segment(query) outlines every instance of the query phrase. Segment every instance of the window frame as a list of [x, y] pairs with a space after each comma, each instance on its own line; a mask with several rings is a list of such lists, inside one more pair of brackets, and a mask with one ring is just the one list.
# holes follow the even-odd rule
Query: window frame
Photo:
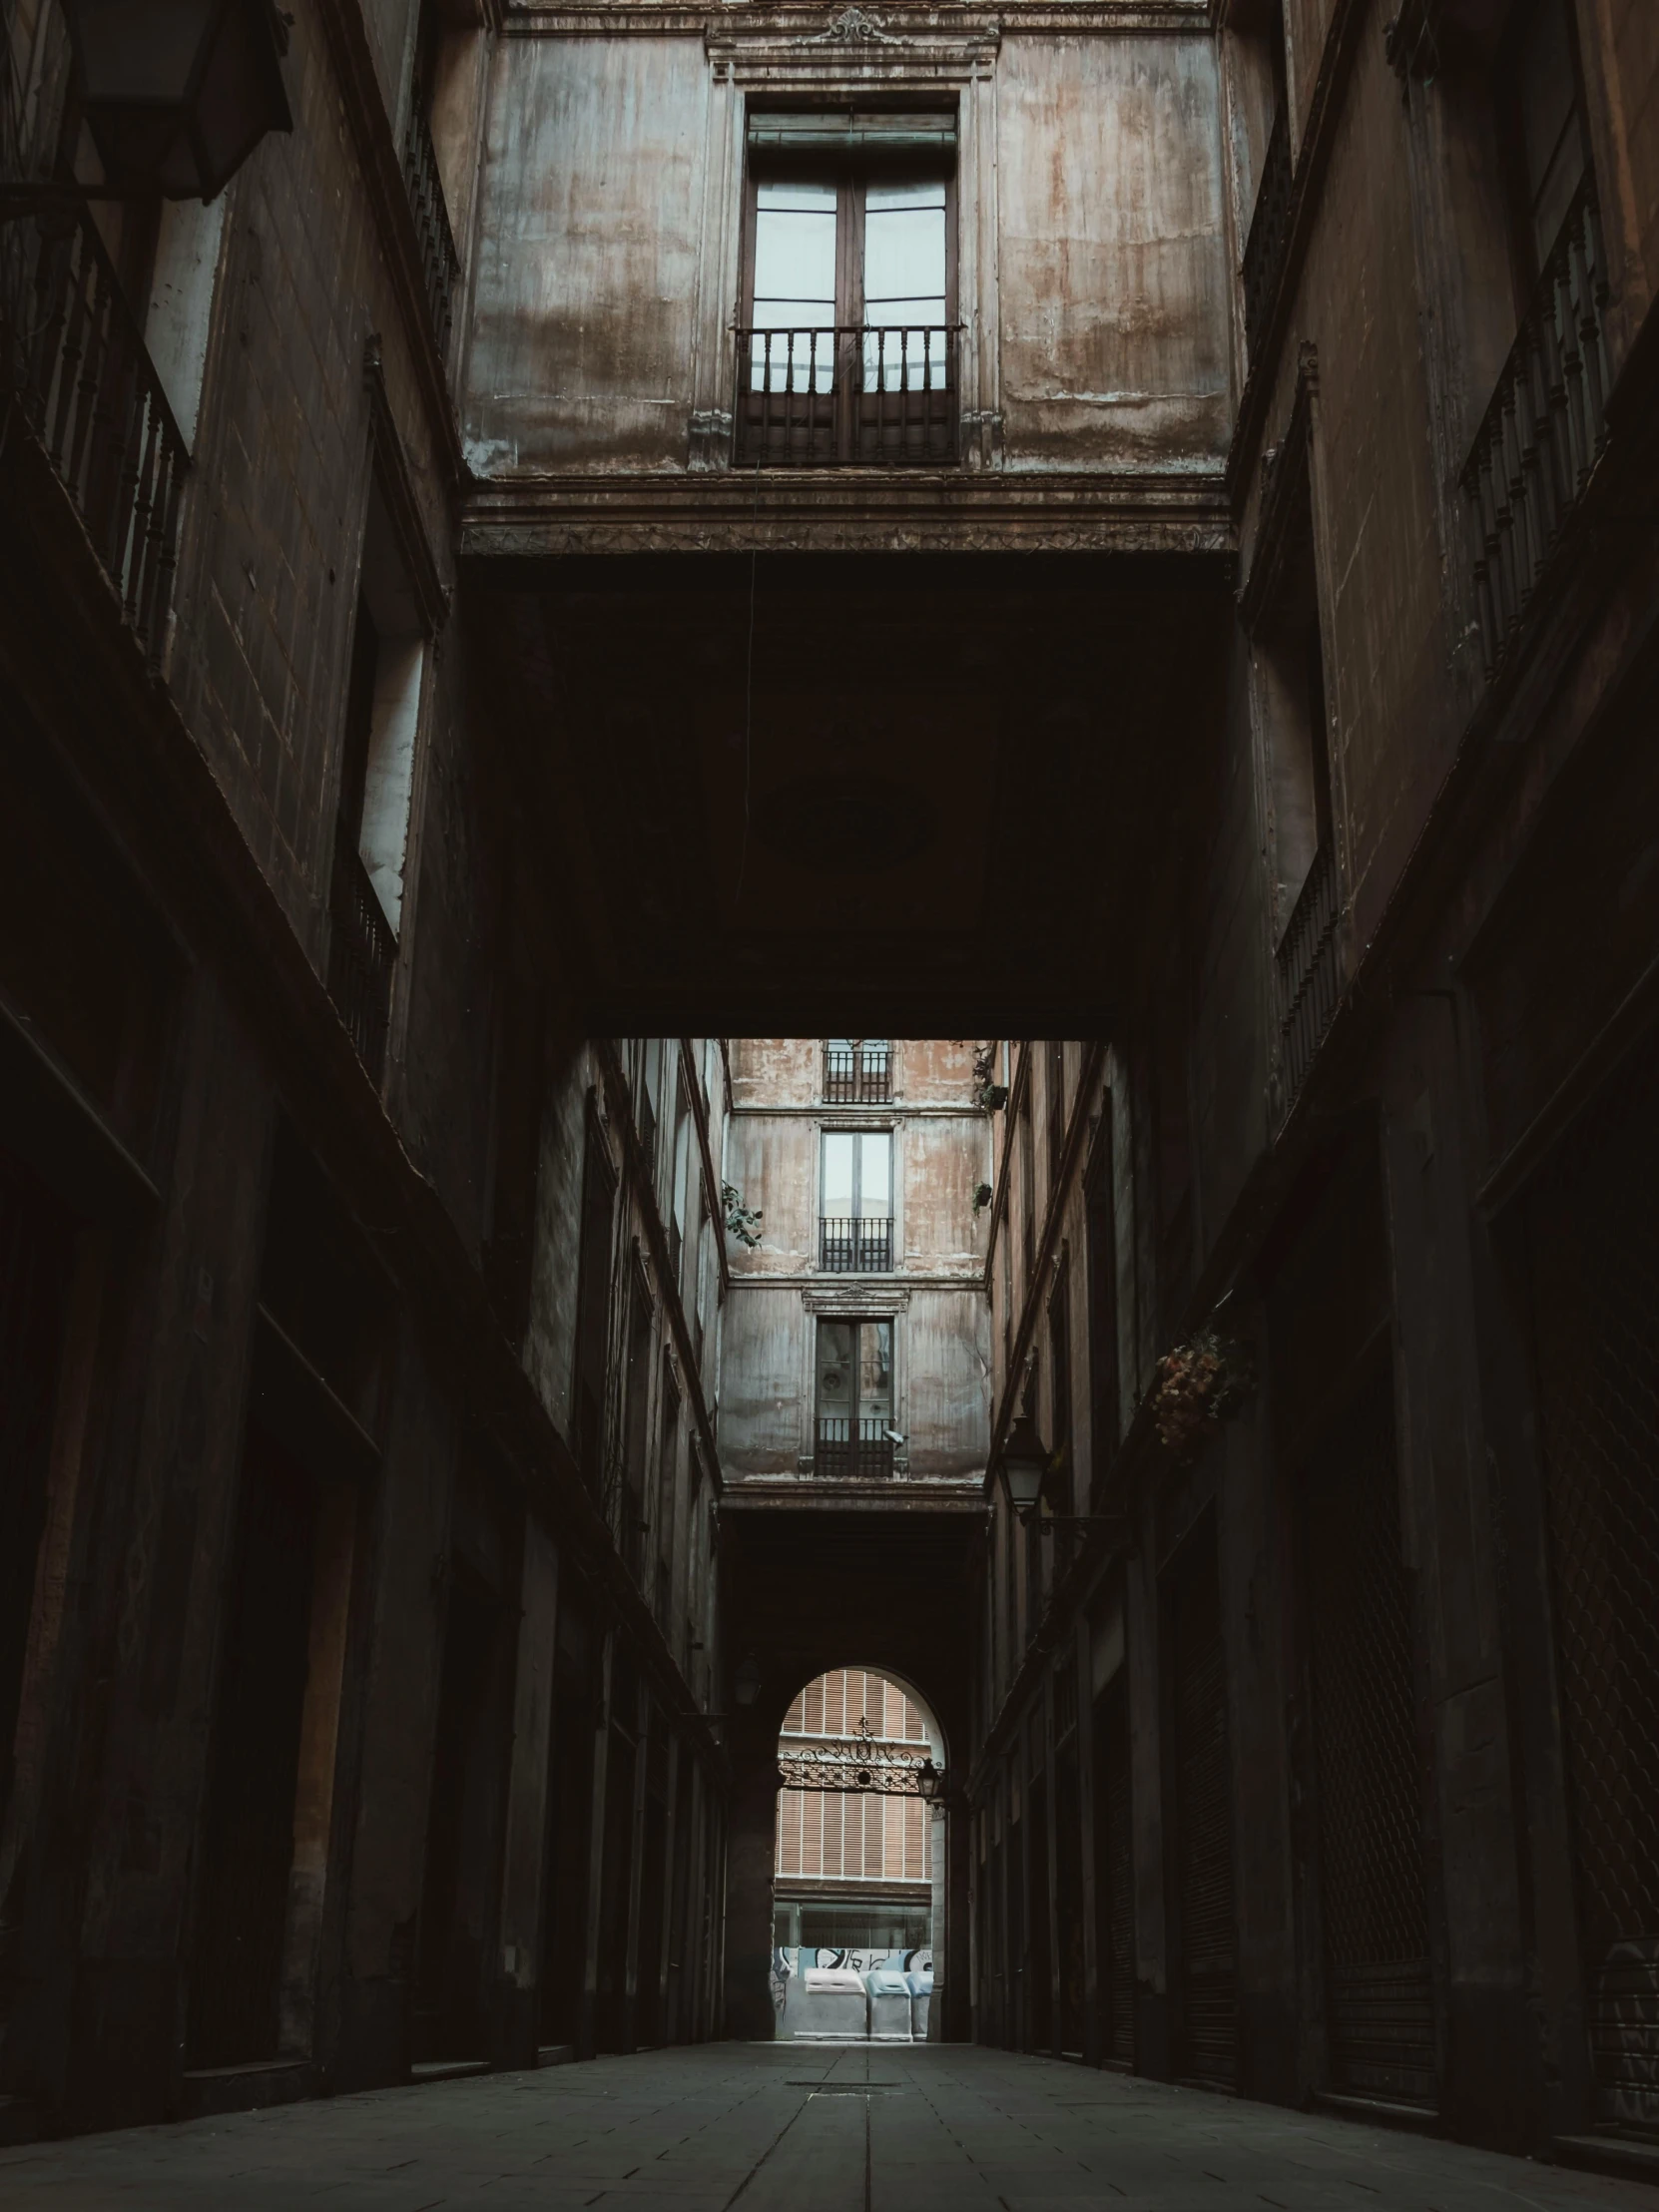
[[[866, 197], [870, 184], [911, 180], [942, 183], [944, 191], [944, 312], [946, 378], [940, 394], [948, 403], [948, 450], [940, 454], [879, 451], [880, 413], [876, 411], [877, 450], [865, 454], [868, 407], [844, 403], [841, 341], [837, 341], [834, 385], [829, 393], [798, 393], [796, 408], [785, 408], [785, 447], [769, 453], [764, 432], [754, 457], [745, 452], [745, 428], [759, 399], [764, 423], [766, 394], [750, 386], [740, 337], [734, 411], [734, 455], [741, 465], [843, 465], [866, 460], [897, 460], [900, 464], [957, 466], [960, 460], [959, 365], [953, 348], [959, 320], [959, 208], [957, 192], [958, 149], [953, 140], [934, 149], [853, 145], [842, 148], [755, 148], [746, 139], [740, 243], [739, 327], [751, 330], [755, 323], [759, 190], [762, 184], [790, 180], [835, 185], [836, 195], [834, 329], [862, 329]], [[806, 451], [789, 450], [790, 424], [806, 430]], [[880, 393], [855, 390], [849, 377], [845, 388], [858, 401], [879, 399]], [[794, 101], [774, 112], [797, 114], [813, 112]], [[944, 105], [923, 109], [911, 101], [906, 110], [944, 115]], [[826, 116], [847, 112], [843, 101], [824, 110]], [[901, 391], [889, 397], [918, 397], [920, 392]]]
[[844, 1414], [830, 1416], [846, 1418], [850, 1427], [845, 1446], [853, 1465], [843, 1479], [890, 1479], [895, 1471], [895, 1459], [903, 1448], [888, 1438], [870, 1439], [871, 1452], [877, 1461], [885, 1461], [871, 1477], [857, 1464], [864, 1455], [864, 1440], [855, 1433], [862, 1418], [860, 1383], [862, 1355], [861, 1332], [866, 1328], [885, 1328], [888, 1332], [887, 1391], [888, 1407], [886, 1426], [898, 1432], [898, 1334], [896, 1313], [820, 1313], [813, 1318], [813, 1461], [815, 1476], [824, 1476], [824, 1403], [822, 1394], [823, 1333], [828, 1326], [853, 1330], [854, 1335], [849, 1408]]

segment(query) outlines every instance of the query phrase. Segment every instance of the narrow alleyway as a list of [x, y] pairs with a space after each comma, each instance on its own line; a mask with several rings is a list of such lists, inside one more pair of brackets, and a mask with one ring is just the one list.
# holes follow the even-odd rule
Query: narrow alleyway
[[1064, 2064], [968, 2047], [823, 2050], [723, 2043], [391, 2091], [0, 2153], [0, 2198], [12, 2212], [184, 2211], [232, 2205], [251, 2212], [320, 2200], [363, 2212], [436, 2212], [439, 2206], [481, 2205], [497, 2212], [603, 2205], [699, 2212], [1026, 2212], [1056, 2204], [1072, 2212], [1220, 2212], [1265, 2205], [1292, 2212], [1495, 2212], [1600, 2207], [1653, 2212], [1650, 2188], [1420, 2137]]

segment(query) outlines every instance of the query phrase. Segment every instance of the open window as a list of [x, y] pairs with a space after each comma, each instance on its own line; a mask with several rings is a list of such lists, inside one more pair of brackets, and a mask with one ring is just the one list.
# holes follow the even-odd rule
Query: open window
[[738, 332], [737, 458], [740, 465], [942, 464], [956, 459], [955, 115], [844, 112], [751, 116], [743, 293], [750, 312]]
[[902, 1441], [894, 1424], [893, 1378], [893, 1325], [890, 1319], [864, 1320], [820, 1319], [817, 1344], [815, 1471], [819, 1476], [867, 1479], [888, 1477], [893, 1473], [895, 1447]]

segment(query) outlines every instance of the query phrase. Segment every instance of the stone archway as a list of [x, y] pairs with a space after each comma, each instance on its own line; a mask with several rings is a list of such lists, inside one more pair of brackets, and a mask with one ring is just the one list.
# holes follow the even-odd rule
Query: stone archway
[[917, 1794], [915, 1777], [923, 1760], [944, 1770], [948, 1754], [943, 1730], [917, 1688], [891, 1670], [853, 1664], [821, 1671], [791, 1701], [775, 1749], [784, 1785], [776, 1798], [773, 1936], [770, 1982], [776, 2033], [784, 2040], [939, 2040], [936, 1963], [944, 1955], [948, 1891], [945, 1816]]

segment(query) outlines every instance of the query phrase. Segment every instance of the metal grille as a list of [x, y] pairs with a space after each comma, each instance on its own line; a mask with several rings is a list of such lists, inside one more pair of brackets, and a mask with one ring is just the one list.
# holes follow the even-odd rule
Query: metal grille
[[1473, 572], [1486, 670], [1492, 674], [1509, 649], [1548, 561], [1606, 443], [1606, 397], [1610, 381], [1603, 322], [1609, 287], [1593, 181], [1587, 177], [1578, 190], [1497, 384], [1461, 477], [1478, 546]]
[[837, 1104], [884, 1103], [888, 1101], [890, 1064], [888, 1046], [865, 1043], [857, 1046], [827, 1046], [825, 1056], [824, 1096], [827, 1103]]
[[1317, 851], [1276, 956], [1276, 980], [1279, 1012], [1281, 1105], [1287, 1112], [1297, 1095], [1334, 1014], [1341, 988], [1338, 884], [1334, 852], [1329, 838]]
[[1587, 2021], [1601, 2122], [1659, 2134], [1659, 1172], [1653, 1143], [1659, 1124], [1659, 1050], [1651, 1049], [1577, 1135], [1561, 1168], [1529, 1204], [1527, 1229], [1534, 1290], [1537, 1375], [1562, 1711], [1573, 1807]]
[[834, 1478], [880, 1479], [890, 1477], [894, 1469], [894, 1445], [883, 1416], [861, 1418], [854, 1422], [850, 1416], [820, 1416], [815, 1461], [815, 1474]]
[[343, 824], [337, 829], [330, 901], [329, 990], [368, 1074], [378, 1084], [383, 1072], [392, 974], [396, 957], [396, 942], [352, 838]]
[[743, 327], [737, 330], [736, 458], [739, 466], [947, 465], [956, 458], [957, 391], [956, 328], [950, 325], [872, 327], [845, 325], [790, 329]]
[[890, 1219], [823, 1217], [821, 1221], [821, 1267], [825, 1272], [845, 1273], [882, 1273], [891, 1271], [891, 1223]]
[[160, 665], [170, 611], [184, 482], [190, 464], [186, 445], [97, 229], [85, 211], [59, 212], [0, 224], [4, 276], [0, 292], [0, 390], [15, 389], [26, 420], [70, 496], [152, 667]]
[[431, 324], [440, 352], [447, 347], [453, 323], [453, 294], [459, 275], [459, 259], [448, 214], [441, 176], [427, 118], [427, 89], [418, 77], [413, 88], [403, 147], [404, 176], [417, 239]]
[[1414, 1715], [1410, 1593], [1403, 1561], [1390, 1369], [1384, 1366], [1364, 1387], [1309, 1466], [1304, 1485], [1307, 1584], [1319, 1805], [1319, 1834], [1330, 2058], [1333, 2086], [1432, 2108], [1436, 2100], [1433, 2011], [1422, 1857], [1422, 1787]]
[[1234, 2086], [1236, 2067], [1236, 1965], [1229, 1757], [1225, 1696], [1225, 1664], [1213, 1554], [1179, 1586], [1174, 1611], [1174, 1692], [1177, 1756], [1177, 1876], [1180, 1918], [1184, 2071], [1194, 2079], [1226, 2087]]
[[1287, 111], [1282, 101], [1271, 133], [1242, 264], [1246, 329], [1252, 368], [1277, 293], [1289, 239], [1289, 220], [1293, 181], [1293, 167]]

